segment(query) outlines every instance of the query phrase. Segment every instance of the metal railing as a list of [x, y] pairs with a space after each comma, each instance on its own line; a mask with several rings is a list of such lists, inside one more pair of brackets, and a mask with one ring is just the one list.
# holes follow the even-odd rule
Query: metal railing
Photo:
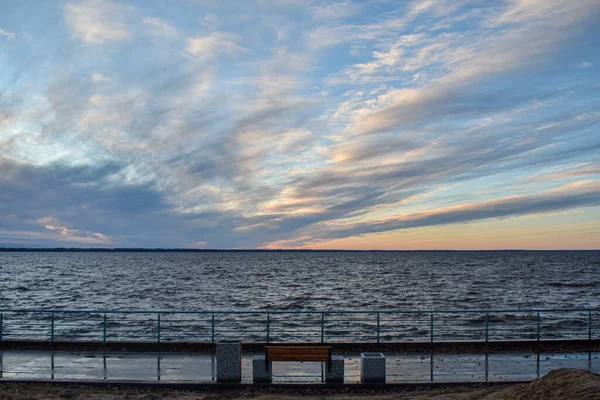
[[286, 342], [331, 343], [337, 342], [362, 343], [480, 341], [530, 340], [534, 341], [568, 339], [600, 340], [600, 309], [584, 309], [495, 310], [359, 311], [136, 311], [114, 310], [46, 310], [0, 309], [0, 340], [33, 340], [49, 342], [61, 341], [112, 342], [181, 342], [214, 343], [219, 340], [230, 339], [267, 343]]

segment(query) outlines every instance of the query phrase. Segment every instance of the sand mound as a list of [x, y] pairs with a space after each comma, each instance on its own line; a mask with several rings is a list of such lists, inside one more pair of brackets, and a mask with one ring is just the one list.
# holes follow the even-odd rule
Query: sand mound
[[550, 400], [567, 399], [580, 400], [600, 400], [600, 375], [592, 373], [588, 371], [579, 369], [561, 369], [552, 371], [543, 377], [531, 383], [514, 386], [487, 395], [478, 399], [487, 400], [506, 400], [510, 399], [519, 400], [535, 400], [539, 399]]

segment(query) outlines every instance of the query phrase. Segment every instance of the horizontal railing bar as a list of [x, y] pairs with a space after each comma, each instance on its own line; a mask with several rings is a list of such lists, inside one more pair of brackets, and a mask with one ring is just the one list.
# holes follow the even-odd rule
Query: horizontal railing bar
[[157, 310], [153, 311], [143, 310], [88, 310], [56, 309], [0, 309], [0, 312], [31, 313], [70, 313], [101, 314], [101, 313], [120, 314], [198, 314], [202, 315], [243, 314], [249, 315], [254, 314], [260, 315], [275, 314], [359, 314], [432, 314], [491, 313], [512, 313], [523, 314], [527, 313], [572, 312], [600, 312], [600, 308], [571, 308], [569, 309], [478, 309], [454, 310], [380, 310], [366, 311], [344, 310], [322, 310], [324, 311], [301, 310], [287, 311], [283, 310], [261, 311], [252, 310], [246, 311], [191, 311]]
[[116, 339], [127, 338], [125, 339], [132, 338], [144, 338], [150, 340], [155, 339], [155, 336], [151, 335], [129, 335], [125, 336], [121, 335], [113, 335], [112, 334], [106, 339]]
[[211, 321], [207, 319], [206, 321], [192, 320], [173, 320], [165, 319], [161, 318], [161, 323], [169, 323], [173, 324], [178, 323], [194, 323], [198, 324], [199, 322], [203, 322], [207, 324], [210, 324]]
[[46, 338], [49, 337], [49, 332], [45, 333], [17, 333], [3, 334], [5, 340], [8, 337], [42, 337]]
[[55, 342], [58, 338], [58, 340], [72, 341], [80, 341], [84, 342], [91, 341], [96, 341], [101, 342], [103, 337], [99, 336], [79, 337], [74, 337], [59, 335], [55, 335], [54, 338]]
[[11, 334], [11, 332], [50, 332], [50, 327], [44, 328], [39, 328], [17, 329], [14, 327], [10, 329], [4, 329], [3, 332], [5, 334]]
[[[181, 335], [161, 335], [161, 340], [166, 340], [175, 338], [182, 337], [186, 339], [190, 339], [190, 337], [191, 336]], [[213, 336], [209, 335], [193, 335], [191, 338], [191, 339], [198, 338], [210, 338]]]
[[205, 332], [210, 333], [211, 329], [207, 329], [199, 330], [191, 329], [191, 327], [164, 327], [161, 322], [161, 332], [179, 332], [183, 330], [183, 331], [190, 332]]

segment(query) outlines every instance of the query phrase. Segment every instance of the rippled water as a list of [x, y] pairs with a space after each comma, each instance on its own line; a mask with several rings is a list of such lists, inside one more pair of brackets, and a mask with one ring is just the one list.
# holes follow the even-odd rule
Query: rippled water
[[[0, 253], [0, 308], [48, 309], [193, 310], [223, 311], [266, 310], [416, 310], [578, 308], [600, 307], [600, 252], [518, 252], [229, 252], [207, 253]], [[483, 316], [472, 316], [459, 321], [460, 325], [481, 324]], [[417, 333], [427, 336], [425, 326]], [[502, 315], [500, 320], [505, 321], [511, 316]], [[582, 333], [585, 321], [582, 314]]]
[[314, 252], [228, 252], [224, 253], [0, 253], [0, 304], [4, 307], [31, 308], [155, 309], [198, 310], [299, 309], [319, 310], [338, 309], [429, 309], [595, 307], [600, 305], [600, 252]]

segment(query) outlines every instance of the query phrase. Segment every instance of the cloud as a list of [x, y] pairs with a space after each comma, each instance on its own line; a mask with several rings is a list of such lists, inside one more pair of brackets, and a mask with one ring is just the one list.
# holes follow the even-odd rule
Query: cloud
[[539, 180], [561, 180], [579, 178], [584, 176], [593, 175], [600, 175], [600, 166], [590, 166], [592, 165], [581, 168], [572, 169], [567, 171], [550, 174], [546, 174], [534, 177], [534, 179]]
[[[47, 36], [44, 29], [28, 30], [38, 47], [8, 46], [2, 61], [7, 71], [0, 79], [0, 148], [3, 158], [0, 194], [3, 242], [7, 244], [12, 230], [25, 244], [108, 240], [113, 245], [183, 246], [196, 243], [206, 247], [255, 247], [265, 243], [302, 243], [412, 224], [464, 223], [492, 213], [493, 201], [512, 210], [498, 219], [536, 211], [551, 219], [541, 205], [553, 180], [594, 178], [600, 142], [595, 132], [600, 121], [595, 68], [579, 70], [581, 63], [596, 63], [593, 53], [598, 8], [594, 3], [551, 0], [547, 3], [442, 1], [309, 3], [303, 7], [247, 2], [227, 2], [218, 7], [210, 2], [184, 2], [177, 7], [92, 1], [67, 2], [62, 8], [49, 4], [39, 15], [63, 14], [68, 28]], [[580, 188], [564, 204], [581, 207], [574, 197], [591, 198]], [[467, 210], [451, 209], [471, 201]], [[38, 220], [51, 217], [51, 221], [42, 226]], [[511, 203], [513, 195], [524, 207]], [[547, 169], [559, 163], [564, 169]], [[68, 41], [72, 37], [88, 46]]]
[[198, 241], [196, 242], [190, 243], [184, 246], [185, 248], [196, 249], [200, 249], [205, 248], [206, 244], [207, 243], [202, 241]]
[[[190, 221], [198, 223], [206, 218], [217, 220], [219, 216], [195, 213], [182, 216], [174, 212], [171, 205], [151, 184], [124, 184], [111, 179], [122, 171], [122, 167], [114, 164], [74, 167], [57, 164], [41, 167], [34, 167], [5, 159], [0, 161], [0, 167], [4, 173], [0, 177], [0, 240], [4, 233], [4, 241], [11, 240], [30, 246], [49, 245], [142, 246], [159, 247], [163, 245], [180, 247], [189, 242], [188, 237], [198, 235], [198, 231]], [[201, 234], [212, 239], [227, 224], [223, 223], [216, 229], [203, 229]], [[18, 203], [9, 200], [20, 198]], [[7, 232], [13, 232], [10, 238]]]
[[187, 37], [187, 43], [186, 50], [191, 54], [202, 60], [210, 60], [222, 54], [233, 55], [240, 52], [246, 51], [246, 49], [234, 42], [238, 39], [234, 34], [222, 32], [214, 32], [209, 35], [205, 36]]
[[16, 38], [16, 34], [12, 32], [6, 31], [0, 28], [0, 36], [3, 36], [11, 40]]
[[118, 3], [108, 0], [82, 0], [82, 1], [70, 3], [64, 6], [64, 17], [72, 32], [75, 37], [89, 44], [100, 44], [112, 42], [117, 42], [126, 40], [130, 37], [130, 33], [125, 21], [127, 14], [131, 12], [130, 8]]
[[310, 11], [314, 19], [319, 20], [325, 20], [329, 21], [333, 20], [342, 19], [352, 16], [356, 14], [361, 10], [362, 6], [359, 4], [347, 1], [339, 2], [330, 3], [323, 5], [319, 5], [310, 7]]
[[[597, 5], [593, 1], [569, 2], [556, 0], [550, 7], [542, 6], [546, 2], [530, 1], [517, 2], [497, 18], [489, 23], [494, 26], [501, 23], [511, 24], [522, 23], [522, 25], [507, 28], [504, 33], [484, 36], [473, 43], [462, 44], [457, 47], [442, 51], [441, 60], [451, 72], [423, 87], [394, 89], [378, 96], [369, 106], [356, 111], [351, 129], [366, 133], [379, 132], [407, 122], [420, 121], [435, 117], [440, 114], [454, 114], [460, 110], [456, 107], [450, 108], [455, 103], [454, 99], [468, 99], [474, 95], [468, 90], [482, 81], [504, 72], [536, 65], [555, 53], [565, 43], [566, 39], [582, 31], [575, 28], [598, 13]], [[357, 67], [367, 72], [371, 70], [362, 64]], [[530, 16], [533, 20], [526, 20], [525, 16]], [[527, 38], [526, 42], [521, 41], [523, 37]]]
[[401, 217], [375, 222], [346, 226], [333, 224], [319, 226], [304, 232], [301, 240], [291, 240], [284, 243], [289, 247], [300, 247], [312, 242], [350, 237], [371, 233], [393, 231], [395, 230], [463, 223], [482, 220], [552, 212], [579, 207], [591, 207], [600, 205], [600, 183], [596, 181], [581, 181], [536, 194], [507, 197], [493, 200], [455, 206], [423, 212], [408, 214]]
[[110, 79], [99, 73], [93, 73], [91, 78], [92, 80], [92, 82], [100, 82], [107, 81]]
[[[540, 143], [526, 133], [528, 128], [517, 128], [525, 132], [522, 136], [497, 142], [498, 138], [506, 138], [506, 132], [500, 132], [485, 139], [473, 140], [468, 144], [463, 143], [449, 147], [415, 149], [416, 153], [411, 157], [412, 151], [396, 147], [393, 142], [389, 143], [389, 149], [385, 150], [385, 140], [381, 142], [381, 149], [362, 153], [360, 158], [353, 156], [354, 162], [343, 159], [328, 167], [322, 169], [320, 175], [300, 176], [295, 189], [305, 197], [316, 200], [309, 202], [304, 202], [295, 207], [293, 202], [289, 205], [285, 215], [273, 215], [277, 220], [276, 226], [286, 227], [295, 226], [297, 232], [287, 232], [300, 237], [317, 236], [331, 224], [350, 217], [359, 217], [366, 221], [365, 226], [372, 224], [376, 227], [381, 215], [406, 214], [405, 201], [419, 199], [419, 194], [426, 193], [444, 184], [466, 182], [483, 177], [509, 173], [514, 170], [540, 165], [549, 165], [584, 154], [593, 155], [600, 147], [600, 143], [593, 144], [585, 143], [567, 152], [556, 152], [552, 145], [543, 150], [538, 148], [548, 136], [540, 137]], [[294, 208], [316, 209], [323, 211], [307, 215], [302, 222], [294, 214]], [[582, 126], [570, 126], [575, 133]], [[562, 130], [562, 134], [569, 136], [569, 130]], [[304, 227], [295, 225], [296, 221], [304, 223]], [[385, 156], [394, 152], [398, 154], [391, 157]], [[468, 198], [464, 192], [459, 198]], [[510, 183], [503, 186], [510, 189]]]
[[158, 18], [144, 18], [141, 22], [147, 27], [148, 33], [155, 37], [170, 39], [168, 38], [174, 38], [178, 36], [178, 32], [176, 28], [162, 20]]
[[[82, 244], [105, 245], [110, 244], [110, 237], [100, 233], [94, 232], [84, 231], [59, 225], [60, 224], [54, 217], [45, 217], [39, 219], [38, 222], [46, 229], [52, 232], [50, 235], [43, 233], [34, 232], [34, 237], [43, 238], [47, 240], [55, 240], [59, 242], [65, 242]], [[27, 236], [31, 237], [31, 233]]]
[[563, 0], [510, 0], [505, 11], [492, 20], [496, 24], [533, 23], [540, 21], [546, 23], [549, 18], [563, 18], [571, 13], [575, 13], [579, 14], [594, 5], [594, 0], [582, 0], [578, 5], [571, 2], [567, 2]]

